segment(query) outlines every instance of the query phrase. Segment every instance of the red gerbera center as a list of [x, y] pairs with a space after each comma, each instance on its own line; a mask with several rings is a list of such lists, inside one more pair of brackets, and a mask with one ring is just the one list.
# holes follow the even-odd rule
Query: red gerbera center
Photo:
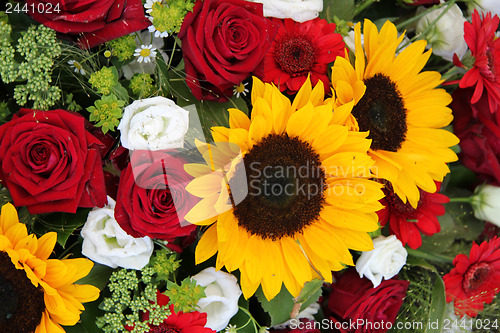
[[391, 212], [397, 214], [400, 218], [404, 218], [408, 221], [415, 221], [415, 223], [419, 216], [418, 206], [420, 207], [422, 200], [426, 196], [426, 192], [420, 191], [420, 200], [417, 206], [417, 209], [413, 208], [409, 202], [405, 203], [401, 200], [397, 194], [393, 191], [391, 186], [389, 184], [389, 190], [385, 189], [384, 191], [386, 195], [387, 204]]
[[316, 60], [317, 49], [313, 42], [306, 35], [294, 34], [286, 34], [276, 42], [274, 53], [274, 58], [276, 62], [281, 68], [284, 71], [293, 77], [305, 75], [310, 71]]
[[151, 326], [149, 332], [150, 333], [180, 333], [180, 331], [178, 329], [171, 325], [161, 324], [162, 325], [155, 326]]
[[473, 292], [479, 288], [485, 284], [483, 283], [488, 282], [491, 275], [492, 270], [489, 264], [481, 262], [471, 266], [467, 271], [464, 277], [463, 283], [463, 287], [467, 294], [468, 293]]

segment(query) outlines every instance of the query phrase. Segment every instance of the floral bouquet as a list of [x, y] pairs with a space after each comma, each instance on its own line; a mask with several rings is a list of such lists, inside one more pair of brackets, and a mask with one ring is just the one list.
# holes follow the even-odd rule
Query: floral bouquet
[[4, 0], [0, 17], [0, 333], [120, 333], [409, 332], [498, 332], [500, 323], [500, 115], [500, 1], [493, 0], [87, 0]]

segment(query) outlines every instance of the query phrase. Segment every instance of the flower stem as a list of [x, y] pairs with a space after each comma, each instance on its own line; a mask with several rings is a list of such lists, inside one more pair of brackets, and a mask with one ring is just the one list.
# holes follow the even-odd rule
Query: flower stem
[[356, 16], [366, 9], [368, 7], [374, 3], [374, 2], [378, 2], [381, 0], [365, 0], [357, 5], [356, 5], [355, 9], [354, 16]]
[[448, 263], [452, 263], [454, 258], [446, 256], [436, 254], [427, 252], [422, 250], [418, 250], [409, 248], [406, 248], [408, 254], [419, 258], [426, 259], [431, 261], [435, 261]]
[[470, 197], [454, 198], [450, 198], [449, 201], [450, 203], [454, 202], [465, 203], [471, 203], [473, 200], [474, 195]]

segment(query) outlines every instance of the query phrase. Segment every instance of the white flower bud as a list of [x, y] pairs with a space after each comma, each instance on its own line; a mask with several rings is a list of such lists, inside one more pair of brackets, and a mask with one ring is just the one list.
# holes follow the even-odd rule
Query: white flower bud
[[475, 193], [476, 193], [472, 198], [472, 202], [471, 202], [474, 212], [475, 217], [479, 219], [484, 220], [496, 225], [496, 226], [500, 226], [500, 187], [489, 185], [481, 185], [476, 188]]
[[120, 267], [131, 269], [142, 269], [148, 263], [154, 248], [153, 242], [149, 237], [135, 238], [127, 234], [120, 226], [114, 218], [115, 201], [108, 196], [108, 205], [102, 208], [94, 208], [89, 214], [86, 222], [81, 231], [81, 236], [83, 237], [82, 254], [94, 261], [113, 268]]
[[375, 288], [381, 283], [382, 279], [388, 280], [396, 275], [406, 263], [407, 256], [407, 252], [400, 241], [393, 235], [388, 237], [380, 236], [373, 240], [374, 250], [363, 252], [362, 254], [356, 263], [356, 269], [360, 276], [368, 278], [373, 284]]
[[[467, 50], [467, 45], [464, 38], [464, 24], [466, 20], [462, 13], [461, 9], [455, 3], [436, 23], [430, 30], [430, 34], [427, 40], [429, 43], [426, 48], [432, 47], [433, 53], [451, 62], [455, 52], [460, 60]], [[421, 33], [444, 11], [446, 7], [444, 7], [431, 11], [417, 22], [416, 31], [417, 33]]]

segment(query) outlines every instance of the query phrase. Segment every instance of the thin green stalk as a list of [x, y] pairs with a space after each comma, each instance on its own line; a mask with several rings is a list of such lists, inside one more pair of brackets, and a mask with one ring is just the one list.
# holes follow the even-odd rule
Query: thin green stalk
[[448, 263], [452, 263], [454, 258], [446, 256], [436, 254], [427, 252], [422, 250], [417, 250], [409, 248], [405, 249], [407, 250], [408, 254], [419, 258], [426, 259], [431, 261], [435, 261]]
[[355, 8], [354, 16], [356, 16], [359, 14], [375, 2], [379, 2], [381, 0], [364, 0], [364, 1], [358, 4]]
[[473, 196], [469, 197], [455, 198], [450, 198], [449, 202], [452, 203], [456, 202], [459, 203], [472, 203], [473, 199]]

